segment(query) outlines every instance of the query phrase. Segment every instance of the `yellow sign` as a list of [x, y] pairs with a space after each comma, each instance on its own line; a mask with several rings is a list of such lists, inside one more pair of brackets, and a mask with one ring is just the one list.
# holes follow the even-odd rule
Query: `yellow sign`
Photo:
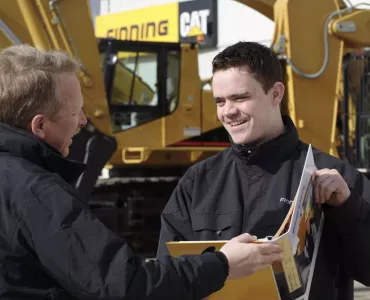
[[176, 2], [164, 5], [155, 6], [129, 11], [119, 13], [96, 17], [96, 36], [99, 38], [113, 38], [119, 40], [148, 41], [157, 42], [177, 42], [198, 43], [201, 48], [205, 47], [215, 47], [217, 44], [217, 0], [198, 0], [194, 1]]
[[102, 38], [113, 38], [123, 40], [152, 41], [157, 42], [178, 42], [179, 38], [179, 33], [178, 14], [179, 8], [178, 3], [169, 3], [171, 4], [150, 7], [131, 11], [96, 17], [96, 36]]

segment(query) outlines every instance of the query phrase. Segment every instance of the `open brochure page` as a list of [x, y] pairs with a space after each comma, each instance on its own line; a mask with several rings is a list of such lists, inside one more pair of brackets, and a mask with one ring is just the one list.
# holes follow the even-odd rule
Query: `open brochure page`
[[284, 247], [284, 262], [273, 264], [273, 269], [280, 295], [282, 300], [308, 299], [320, 237], [323, 223], [323, 214], [320, 208], [315, 204], [313, 195], [314, 195], [313, 185], [314, 179], [314, 173], [316, 169], [314, 162], [312, 150], [310, 145], [302, 173], [300, 184], [294, 201], [292, 205], [294, 205], [293, 212], [289, 221], [285, 228], [289, 227], [288, 231], [272, 240]]

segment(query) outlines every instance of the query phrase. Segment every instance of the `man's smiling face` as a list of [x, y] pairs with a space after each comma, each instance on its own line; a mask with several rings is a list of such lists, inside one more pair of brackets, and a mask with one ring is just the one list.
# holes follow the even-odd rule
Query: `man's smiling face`
[[265, 93], [262, 86], [245, 67], [233, 67], [228, 69], [215, 72], [213, 76], [212, 84], [214, 99], [217, 106], [217, 116], [231, 136], [232, 140], [237, 144], [259, 143], [269, 139], [271, 130], [270, 121], [278, 108], [279, 102], [274, 101], [274, 97], [275, 86]]

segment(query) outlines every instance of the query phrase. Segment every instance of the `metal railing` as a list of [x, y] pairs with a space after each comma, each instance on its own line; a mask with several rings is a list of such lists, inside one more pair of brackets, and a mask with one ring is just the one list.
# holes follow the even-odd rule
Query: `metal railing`
[[338, 126], [339, 132], [342, 138], [343, 146], [340, 153], [342, 157], [347, 159], [353, 165], [358, 168], [370, 169], [370, 50], [366, 51], [347, 54], [344, 58], [343, 67], [343, 100], [339, 105]]

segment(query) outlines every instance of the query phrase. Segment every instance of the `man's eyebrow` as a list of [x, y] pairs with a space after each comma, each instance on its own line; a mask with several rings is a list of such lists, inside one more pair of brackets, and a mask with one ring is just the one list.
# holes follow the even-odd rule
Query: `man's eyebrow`
[[249, 92], [245, 92], [243, 93], [239, 93], [233, 94], [228, 96], [228, 98], [233, 99], [238, 99], [248, 97], [252, 96], [251, 95], [251, 93]]
[[[232, 94], [226, 97], [227, 98], [230, 99], [240, 99], [252, 96], [250, 92], [243, 92], [245, 93], [240, 93]], [[217, 101], [223, 100], [225, 99], [225, 97], [214, 97], [214, 100]]]

